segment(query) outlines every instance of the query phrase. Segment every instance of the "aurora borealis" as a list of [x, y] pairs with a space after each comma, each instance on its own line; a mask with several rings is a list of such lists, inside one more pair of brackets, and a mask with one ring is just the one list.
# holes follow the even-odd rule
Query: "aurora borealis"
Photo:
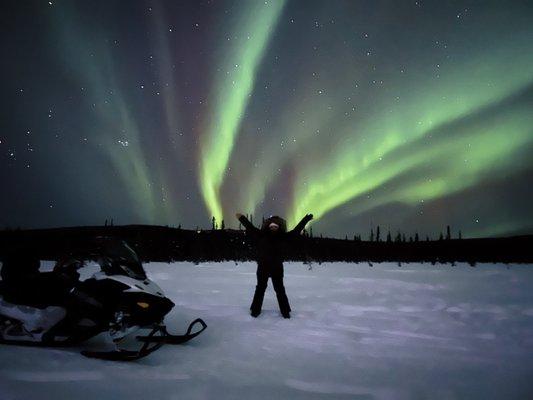
[[202, 146], [200, 161], [200, 181], [202, 193], [209, 210], [219, 221], [224, 217], [219, 197], [219, 192], [227, 167], [242, 118], [248, 101], [254, 88], [255, 76], [262, 57], [268, 44], [268, 40], [271, 35], [284, 4], [284, 0], [279, 0], [266, 5], [259, 2], [242, 3], [243, 10], [239, 10], [242, 14], [235, 23], [240, 30], [234, 35], [234, 42], [225, 51], [223, 66], [217, 70], [218, 74], [215, 84], [217, 90], [213, 97], [215, 104], [208, 130], [204, 135], [206, 144]]
[[111, 217], [116, 222], [209, 227], [211, 215], [235, 228], [234, 212], [286, 216], [291, 225], [307, 213], [314, 213], [313, 230], [334, 236], [361, 234], [365, 238], [371, 226], [435, 236], [448, 224], [468, 236], [507, 235], [533, 232], [533, 26], [533, 8], [528, 1], [404, 1], [314, 1], [292, 0], [244, 1], [132, 1], [127, 3], [116, 1], [7, 1], [2, 16], [2, 74], [3, 78], [0, 159], [2, 190], [0, 225], [29, 227], [98, 224]]

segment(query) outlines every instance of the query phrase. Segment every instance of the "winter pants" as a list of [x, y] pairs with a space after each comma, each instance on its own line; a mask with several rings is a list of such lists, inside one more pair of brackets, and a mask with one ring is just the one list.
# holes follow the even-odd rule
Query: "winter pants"
[[272, 282], [277, 298], [280, 310], [282, 314], [288, 314], [291, 310], [283, 282], [283, 265], [267, 266], [258, 264], [257, 275], [257, 284], [252, 303], [250, 308], [253, 313], [260, 313], [261, 311], [263, 301], [269, 278], [271, 278]]

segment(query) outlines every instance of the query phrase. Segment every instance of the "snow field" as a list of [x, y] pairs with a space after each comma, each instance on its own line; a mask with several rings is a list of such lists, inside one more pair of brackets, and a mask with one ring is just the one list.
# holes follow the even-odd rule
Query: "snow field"
[[285, 263], [285, 283], [293, 311], [291, 320], [281, 319], [271, 283], [267, 292], [261, 316], [254, 320], [248, 310], [255, 284], [255, 263], [205, 263], [197, 265], [179, 262], [174, 264], [152, 263], [145, 265], [148, 274], [177, 305], [166, 320], [170, 332], [183, 332], [193, 318], [202, 317], [209, 327], [202, 335], [184, 346], [166, 346], [149, 357], [135, 363], [120, 363], [86, 359], [77, 353], [82, 347], [64, 350], [0, 346], [0, 400], [91, 399], [115, 399], [127, 396], [131, 399], [502, 399], [533, 398], [533, 269], [527, 265], [483, 265], [473, 268], [466, 265], [394, 264], [373, 264], [328, 263], [320, 264]]

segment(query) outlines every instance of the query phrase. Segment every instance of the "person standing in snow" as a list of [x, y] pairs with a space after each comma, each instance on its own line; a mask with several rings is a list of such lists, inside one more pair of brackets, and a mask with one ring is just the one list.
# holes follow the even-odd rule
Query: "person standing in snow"
[[271, 278], [278, 302], [281, 313], [284, 318], [290, 318], [290, 314], [291, 310], [283, 282], [284, 271], [283, 262], [283, 244], [292, 237], [299, 235], [309, 221], [313, 219], [313, 214], [307, 214], [291, 231], [287, 232], [286, 227], [286, 221], [282, 218], [278, 216], [272, 216], [264, 220], [261, 229], [254, 226], [244, 215], [237, 213], [236, 217], [250, 235], [254, 242], [256, 248], [257, 270], [257, 283], [255, 292], [252, 303], [250, 308], [252, 317], [256, 317], [260, 315], [265, 291], [267, 287], [268, 279]]

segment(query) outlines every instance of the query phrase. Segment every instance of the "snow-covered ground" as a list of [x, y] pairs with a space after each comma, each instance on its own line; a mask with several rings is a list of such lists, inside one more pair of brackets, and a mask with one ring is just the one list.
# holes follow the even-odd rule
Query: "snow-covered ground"
[[184, 330], [190, 320], [201, 316], [210, 327], [200, 336], [185, 346], [166, 346], [146, 359], [133, 363], [120, 363], [86, 359], [77, 353], [79, 349], [63, 350], [0, 346], [0, 399], [40, 400], [53, 399], [271, 399], [533, 399], [533, 266], [479, 265], [476, 269], [465, 265], [377, 264], [371, 267], [367, 264], [326, 263], [309, 267], [300, 263], [286, 263], [286, 285], [294, 316], [287, 321], [280, 317], [271, 284], [266, 295], [263, 314], [256, 320], [249, 316], [248, 309], [255, 285], [255, 264], [230, 262], [194, 265], [189, 263], [147, 264], [147, 272], [177, 304], [167, 322], [174, 332]]

